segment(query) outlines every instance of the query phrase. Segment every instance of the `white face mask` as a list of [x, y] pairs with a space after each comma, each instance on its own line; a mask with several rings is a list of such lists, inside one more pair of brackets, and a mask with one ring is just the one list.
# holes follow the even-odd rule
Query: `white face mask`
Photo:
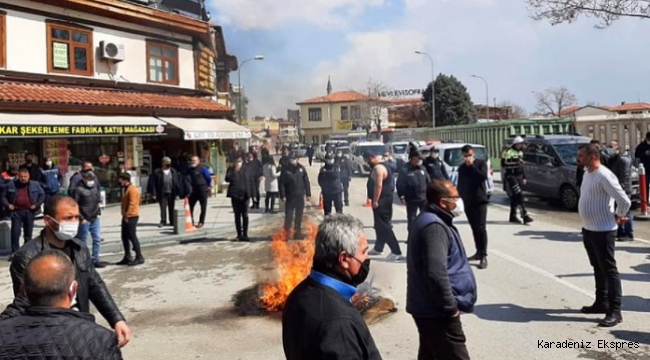
[[462, 199], [462, 198], [455, 199], [455, 201], [456, 206], [455, 209], [451, 211], [452, 214], [454, 218], [455, 218], [459, 217], [463, 215], [465, 211], [464, 207], [464, 203]]
[[58, 222], [50, 216], [51, 221], [59, 225], [59, 231], [54, 231], [55, 235], [59, 240], [66, 241], [72, 240], [77, 234], [79, 223], [78, 221], [62, 222]]
[[336, 156], [340, 158], [341, 156], [342, 158], [342, 153], [337, 153]]
[[417, 166], [422, 166], [423, 162], [424, 161], [420, 159], [417, 163]]
[[297, 162], [296, 160], [290, 160], [290, 164], [294, 166], [298, 163]]
[[431, 153], [431, 158], [436, 159], [439, 157], [439, 153]]
[[236, 167], [239, 168], [241, 167], [243, 163], [240, 161], [238, 162], [236, 162]]
[[53, 163], [51, 162], [53, 161], [46, 161], [46, 166], [51, 167]]
[[86, 183], [88, 187], [92, 187], [90, 188], [94, 187], [95, 183], [95, 181], [87, 181]]

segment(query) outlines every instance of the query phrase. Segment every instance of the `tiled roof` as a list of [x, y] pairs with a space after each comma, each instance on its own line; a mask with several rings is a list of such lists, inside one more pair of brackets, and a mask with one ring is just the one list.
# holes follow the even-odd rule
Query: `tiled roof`
[[34, 103], [58, 105], [99, 106], [128, 108], [151, 109], [184, 110], [226, 112], [231, 112], [231, 108], [206, 98], [185, 96], [106, 89], [97, 89], [82, 87], [21, 83], [0, 82], [0, 102], [13, 103]]
[[335, 103], [342, 102], [348, 102], [365, 101], [371, 99], [369, 96], [360, 93], [356, 91], [343, 91], [339, 92], [335, 92], [328, 95], [314, 98], [302, 101], [297, 103], [298, 105], [307, 104]]
[[618, 106], [610, 107], [609, 106], [609, 110], [614, 111], [623, 111], [644, 110], [650, 110], [650, 104], [648, 103], [627, 103]]
[[571, 106], [561, 110], [559, 116], [565, 116], [573, 114], [573, 113], [582, 108], [583, 107], [577, 106]]
[[418, 105], [423, 104], [423, 102], [421, 98], [407, 98], [405, 99], [398, 99], [390, 100], [389, 105], [390, 106], [399, 106], [414, 105]]

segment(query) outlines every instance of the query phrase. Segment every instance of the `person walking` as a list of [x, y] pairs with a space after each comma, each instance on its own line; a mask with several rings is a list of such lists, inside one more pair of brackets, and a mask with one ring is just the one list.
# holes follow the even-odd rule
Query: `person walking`
[[[581, 188], [581, 195], [578, 206], [579, 214], [582, 221], [583, 241], [590, 263], [594, 270], [596, 292], [595, 301], [592, 305], [583, 307], [581, 311], [587, 314], [606, 314], [605, 318], [598, 323], [600, 327], [610, 327], [615, 326], [622, 321], [621, 308], [622, 296], [621, 279], [616, 265], [615, 252], [616, 233], [619, 225], [628, 220], [627, 215], [631, 206], [631, 202], [614, 174], [600, 162], [600, 151], [595, 145], [583, 145], [579, 147], [578, 155], [580, 163], [585, 165], [586, 169]], [[617, 209], [612, 213], [611, 202], [613, 198]]]
[[288, 165], [289, 165], [291, 152], [288, 147], [289, 146], [284, 145], [282, 148], [282, 157], [281, 155], [278, 165], [279, 163], [279, 169], [281, 170]]
[[473, 147], [470, 145], [465, 145], [461, 150], [464, 157], [464, 161], [458, 168], [458, 184], [457, 189], [466, 207], [466, 215], [472, 231], [476, 249], [476, 253], [467, 260], [474, 261], [479, 261], [478, 269], [484, 269], [488, 267], [487, 256], [487, 246], [488, 240], [486, 224], [487, 220], [488, 202], [486, 181], [488, 180], [488, 169], [487, 162], [480, 159], [476, 159]]
[[439, 148], [431, 147], [428, 157], [424, 161], [424, 165], [430, 177], [431, 181], [440, 180], [451, 180], [447, 172], [445, 165], [439, 156]]
[[45, 193], [45, 202], [52, 196], [59, 193], [63, 180], [63, 175], [60, 170], [58, 166], [53, 163], [52, 159], [48, 157], [44, 163], [42, 179], [43, 181], [42, 185]]
[[234, 215], [237, 234], [236, 241], [250, 241], [248, 234], [249, 219], [248, 214], [249, 203], [251, 196], [255, 193], [254, 188], [257, 183], [252, 173], [255, 171], [250, 164], [244, 164], [242, 158], [237, 158], [232, 168], [228, 169], [225, 179], [229, 184], [227, 192], [227, 197], [231, 199], [231, 203]]
[[307, 149], [307, 155], [310, 168], [312, 166], [314, 153], [315, 151], [314, 144], [312, 143]]
[[359, 312], [352, 304], [352, 299], [360, 285], [366, 280], [370, 269], [370, 260], [368, 256], [368, 241], [364, 233], [364, 226], [361, 221], [349, 215], [335, 214], [325, 218], [318, 229], [311, 273], [290, 293], [284, 308], [282, 318], [282, 338], [284, 353], [287, 360], [349, 359], [362, 360], [382, 360], [381, 356], [375, 344], [369, 329]]
[[510, 191], [510, 213], [509, 222], [521, 224], [521, 220], [517, 216], [517, 210], [520, 209], [522, 218], [524, 224], [528, 224], [534, 221], [527, 213], [524, 203], [524, 198], [522, 188], [527, 182], [524, 170], [523, 152], [522, 151], [524, 141], [522, 137], [518, 136], [514, 139], [511, 147], [503, 152], [501, 163], [502, 168], [505, 173], [505, 179]]
[[402, 204], [406, 205], [407, 215], [407, 229], [410, 229], [419, 212], [421, 213], [426, 207], [426, 192], [427, 186], [431, 181], [429, 175], [423, 165], [422, 155], [417, 151], [413, 151], [410, 155], [409, 163], [405, 164], [398, 177], [397, 184], [397, 189], [398, 195]]
[[80, 221], [77, 238], [85, 244], [89, 233], [92, 239], [92, 257], [93, 263], [96, 268], [102, 268], [107, 266], [99, 260], [101, 241], [101, 222], [100, 218], [101, 212], [100, 208], [101, 200], [101, 195], [99, 191], [95, 186], [94, 182], [97, 180], [93, 171], [84, 173], [82, 181], [78, 183], [74, 198], [79, 207], [80, 215]]
[[343, 197], [343, 201], [345, 206], [349, 206], [349, 187], [352, 176], [354, 174], [354, 170], [351, 162], [349, 158], [343, 155], [343, 153], [341, 150], [337, 150], [336, 154], [335, 163], [339, 168], [341, 176], [341, 182], [343, 189], [342, 193]]
[[167, 225], [173, 225], [176, 198], [184, 198], [183, 184], [180, 176], [176, 169], [173, 169], [171, 165], [172, 161], [169, 157], [163, 157], [162, 162], [162, 168], [156, 169], [150, 178], [147, 185], [147, 192], [152, 195], [153, 200], [158, 202], [160, 209], [160, 220], [159, 227], [163, 227]]
[[343, 208], [342, 197], [343, 187], [341, 181], [341, 172], [337, 164], [336, 166], [332, 153], [325, 156], [325, 163], [323, 167], [321, 167], [318, 177], [318, 181], [323, 198], [324, 215], [327, 216], [332, 213], [332, 204], [334, 206], [336, 213], [343, 213]]
[[305, 237], [302, 233], [302, 221], [305, 205], [305, 200], [309, 203], [311, 196], [311, 187], [308, 175], [306, 169], [299, 163], [295, 154], [291, 154], [287, 165], [282, 168], [282, 172], [279, 181], [279, 191], [282, 202], [286, 202], [284, 228], [287, 233], [290, 233], [292, 222], [295, 226], [293, 240], [301, 240]]
[[386, 244], [390, 247], [391, 253], [387, 257], [387, 261], [402, 261], [405, 259], [402, 255], [400, 247], [392, 228], [392, 224], [394, 184], [392, 169], [384, 164], [382, 157], [372, 152], [365, 154], [369, 165], [372, 169], [367, 182], [367, 198], [371, 199], [373, 212], [374, 226], [376, 237], [376, 241], [374, 247], [369, 253], [371, 255], [381, 255]]
[[20, 168], [18, 172], [17, 178], [9, 182], [3, 187], [2, 200], [5, 209], [8, 209], [11, 222], [11, 254], [8, 260], [11, 261], [14, 255], [18, 250], [20, 246], [19, 239], [22, 231], [25, 243], [32, 239], [35, 216], [39, 214], [45, 199], [45, 194], [39, 182], [30, 180], [30, 173], [28, 168]]
[[[122, 216], [121, 229], [121, 238], [125, 254], [124, 257], [117, 265], [122, 265], [135, 266], [144, 264], [145, 260], [141, 251], [141, 247], [137, 235], [137, 228], [140, 212], [140, 203], [141, 197], [139, 191], [131, 182], [131, 178], [129, 173], [123, 173], [118, 176], [118, 180], [121, 186], [124, 190], [121, 203], [121, 212]], [[131, 244], [136, 254], [135, 260], [131, 256]]]
[[248, 173], [254, 180], [255, 186], [252, 190], [250, 197], [252, 201], [251, 209], [260, 209], [260, 199], [261, 201], [260, 190], [261, 183], [264, 179], [263, 174], [263, 166], [262, 162], [258, 159], [257, 154], [254, 150], [247, 155], [247, 161], [245, 165], [248, 169]]
[[265, 213], [269, 213], [273, 214], [277, 213], [275, 210], [275, 202], [278, 198], [279, 190], [278, 180], [281, 174], [281, 173], [278, 169], [272, 156], [269, 155], [263, 158], [264, 167], [263, 165], [263, 173], [265, 184]]
[[[616, 176], [622, 188], [625, 192], [627, 196], [631, 199], [632, 189], [632, 160], [629, 156], [621, 154], [620, 146], [617, 141], [610, 141], [608, 147], [611, 149], [612, 155], [610, 159], [610, 169]], [[619, 224], [617, 232], [617, 241], [634, 241], [634, 228], [633, 217], [630, 210], [625, 216], [628, 220]]]
[[436, 180], [427, 187], [428, 208], [417, 218], [408, 236], [407, 273], [407, 289], [406, 310], [414, 319], [419, 335], [418, 360], [470, 360], [466, 344], [466, 339], [460, 317], [461, 313], [471, 313], [477, 300], [477, 283], [468, 262], [461, 237], [453, 222], [461, 216], [464, 210], [463, 201], [453, 183], [448, 180]]
[[[196, 156], [192, 156], [190, 168], [188, 171], [190, 187], [192, 191], [189, 197], [190, 212], [192, 216], [192, 220], [199, 229], [203, 227], [205, 222], [207, 210], [207, 200], [212, 190], [212, 179], [209, 169], [200, 163], [200, 159]], [[200, 216], [198, 224], [195, 223], [194, 219], [194, 210], [197, 203], [200, 205]]]
[[242, 149], [241, 148], [239, 143], [238, 142], [234, 142], [233, 147], [228, 153], [228, 161], [229, 167], [233, 167], [235, 165], [236, 159], [240, 158], [242, 159], [246, 159], [246, 152]]

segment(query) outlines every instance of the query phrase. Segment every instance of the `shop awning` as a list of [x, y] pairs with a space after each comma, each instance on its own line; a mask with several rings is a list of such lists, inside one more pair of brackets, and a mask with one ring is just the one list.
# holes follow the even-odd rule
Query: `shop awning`
[[0, 113], [0, 137], [19, 137], [32, 138], [55, 137], [102, 136], [139, 136], [164, 135], [167, 124], [153, 117], [96, 116], [84, 115], [68, 115]]
[[159, 119], [184, 131], [184, 140], [210, 140], [233, 139], [247, 139], [251, 138], [251, 131], [244, 127], [229, 120], [225, 119], [195, 118], [169, 118], [165, 117]]

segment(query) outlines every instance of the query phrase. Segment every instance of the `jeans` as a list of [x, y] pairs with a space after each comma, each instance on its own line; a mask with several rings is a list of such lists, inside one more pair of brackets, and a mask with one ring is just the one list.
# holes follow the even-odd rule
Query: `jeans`
[[204, 224], [205, 222], [207, 208], [208, 188], [200, 188], [193, 190], [189, 198], [190, 211], [192, 215], [192, 220], [195, 224], [194, 217], [194, 210], [197, 203], [198, 202], [201, 208], [200, 215], [199, 224]]
[[383, 252], [384, 245], [388, 245], [392, 253], [396, 255], [402, 255], [397, 238], [394, 233], [391, 222], [392, 216], [393, 196], [382, 196], [379, 201], [377, 209], [373, 209], [374, 228], [376, 235], [376, 242], [374, 246], [374, 250], [380, 253]]
[[34, 224], [34, 212], [30, 210], [15, 210], [10, 213], [11, 225], [11, 253], [14, 254], [20, 247], [20, 243], [19, 241], [21, 232], [22, 230], [25, 241], [26, 242], [32, 239]]
[[619, 225], [618, 228], [617, 233], [617, 237], [622, 238], [633, 238], [634, 236], [634, 227], [633, 216], [629, 210], [626, 216], [629, 220], [624, 223]]
[[139, 240], [137, 236], [137, 224], [140, 217], [130, 217], [126, 222], [122, 220], [121, 227], [121, 233], [122, 243], [124, 248], [125, 254], [125, 258], [131, 258], [131, 244], [133, 245], [133, 249], [136, 254], [136, 258], [143, 258], [140, 245]]
[[468, 203], [469, 206], [465, 209], [466, 215], [472, 231], [477, 253], [481, 258], [487, 257], [487, 246], [488, 240], [486, 224], [488, 205], [487, 203], [477, 204]]
[[421, 213], [423, 212], [426, 206], [426, 201], [411, 201], [406, 203], [407, 219], [407, 228], [409, 231], [412, 225], [412, 224], [415, 220], [417, 218], [418, 212]]
[[[164, 225], [167, 224], [167, 220], [169, 217], [169, 222], [172, 223], [174, 218], [175, 200], [175, 196], [169, 193], [163, 194], [162, 198], [158, 199], [158, 201], [160, 208], [160, 223]], [[169, 215], [167, 218], [167, 214]]]
[[466, 337], [463, 331], [460, 316], [448, 318], [423, 318], [413, 317], [419, 333], [419, 348], [417, 360], [469, 360], [470, 358], [466, 345]]
[[101, 222], [99, 216], [95, 220], [91, 221], [87, 221], [83, 224], [79, 225], [77, 237], [80, 240], [85, 243], [89, 234], [91, 235], [92, 241], [92, 256], [93, 262], [97, 263], [99, 260], [100, 247], [101, 239]]
[[616, 313], [620, 314], [621, 309], [622, 293], [621, 281], [615, 258], [615, 251], [616, 231], [600, 232], [596, 232], [583, 229], [583, 241], [590, 263], [594, 270], [594, 274], [596, 290], [596, 304], [605, 306], [609, 309], [608, 313]]
[[332, 205], [333, 203], [336, 213], [341, 214], [343, 213], [343, 205], [341, 193], [336, 193], [332, 194], [323, 194], [323, 201], [324, 215], [326, 216], [332, 214]]

